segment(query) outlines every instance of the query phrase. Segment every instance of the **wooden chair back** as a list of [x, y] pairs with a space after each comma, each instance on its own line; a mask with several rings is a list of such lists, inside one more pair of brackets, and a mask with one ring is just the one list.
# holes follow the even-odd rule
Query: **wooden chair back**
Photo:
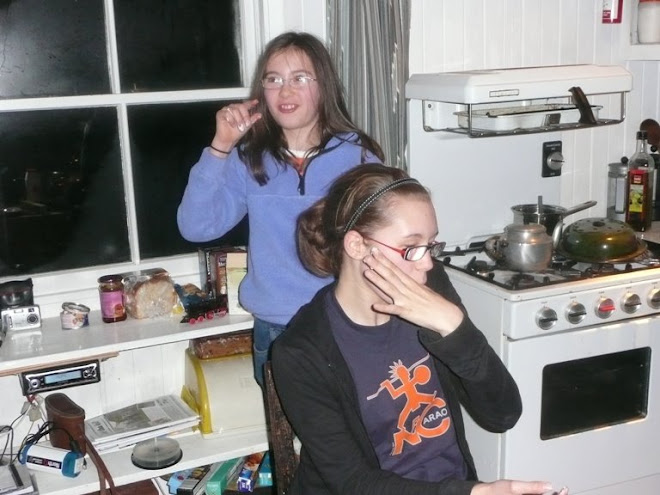
[[292, 481], [299, 461], [294, 448], [294, 432], [283, 410], [276, 390], [272, 372], [271, 362], [269, 360], [264, 367], [264, 380], [266, 415], [274, 481], [277, 495], [285, 495]]

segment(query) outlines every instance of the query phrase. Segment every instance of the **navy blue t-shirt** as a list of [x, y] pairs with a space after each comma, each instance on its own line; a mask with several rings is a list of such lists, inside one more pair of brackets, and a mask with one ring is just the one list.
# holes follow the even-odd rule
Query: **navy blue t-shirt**
[[454, 424], [435, 370], [432, 357], [418, 340], [417, 327], [396, 317], [392, 317], [389, 322], [378, 326], [360, 326], [351, 321], [339, 306], [333, 291], [328, 291], [326, 303], [334, 337], [349, 368], [356, 386], [362, 419], [378, 457], [382, 469], [396, 473], [408, 479], [431, 481], [440, 481], [447, 478], [467, 479], [467, 468], [456, 440]]

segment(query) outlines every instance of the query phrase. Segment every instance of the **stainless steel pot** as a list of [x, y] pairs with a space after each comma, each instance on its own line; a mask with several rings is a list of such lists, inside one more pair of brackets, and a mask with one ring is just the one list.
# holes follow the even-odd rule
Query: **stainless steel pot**
[[505, 227], [503, 234], [494, 236], [486, 240], [484, 248], [488, 256], [499, 263], [512, 270], [523, 272], [543, 271], [550, 265], [553, 249], [553, 239], [547, 233], [543, 225], [533, 223], [528, 225], [516, 224], [511, 224]]
[[535, 223], [545, 225], [547, 234], [552, 235], [555, 227], [559, 221], [570, 215], [589, 208], [596, 205], [598, 203], [592, 200], [569, 208], [565, 208], [560, 206], [541, 204], [522, 204], [511, 207], [514, 215], [513, 224], [530, 224]]

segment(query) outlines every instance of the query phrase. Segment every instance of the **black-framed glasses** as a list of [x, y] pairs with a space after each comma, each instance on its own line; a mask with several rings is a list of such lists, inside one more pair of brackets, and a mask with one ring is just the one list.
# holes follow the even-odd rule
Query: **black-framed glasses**
[[286, 84], [293, 88], [298, 89], [306, 87], [312, 82], [317, 80], [316, 78], [303, 74], [299, 74], [287, 79], [280, 76], [267, 76], [262, 79], [261, 82], [264, 89], [280, 89]]
[[433, 259], [440, 257], [446, 245], [446, 242], [440, 242], [436, 241], [427, 245], [423, 245], [413, 246], [401, 249], [390, 246], [375, 239], [366, 237], [366, 238], [392, 250], [400, 254], [403, 259], [407, 261], [420, 261], [428, 251]]

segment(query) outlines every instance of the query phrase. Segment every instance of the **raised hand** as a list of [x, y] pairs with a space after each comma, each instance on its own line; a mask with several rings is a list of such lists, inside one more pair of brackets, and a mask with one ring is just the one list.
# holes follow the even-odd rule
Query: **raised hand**
[[241, 137], [247, 132], [250, 127], [262, 117], [260, 112], [251, 113], [252, 109], [257, 105], [258, 101], [257, 99], [244, 102], [231, 104], [224, 107], [216, 113], [216, 128], [215, 135], [211, 144], [213, 151], [230, 152]]

